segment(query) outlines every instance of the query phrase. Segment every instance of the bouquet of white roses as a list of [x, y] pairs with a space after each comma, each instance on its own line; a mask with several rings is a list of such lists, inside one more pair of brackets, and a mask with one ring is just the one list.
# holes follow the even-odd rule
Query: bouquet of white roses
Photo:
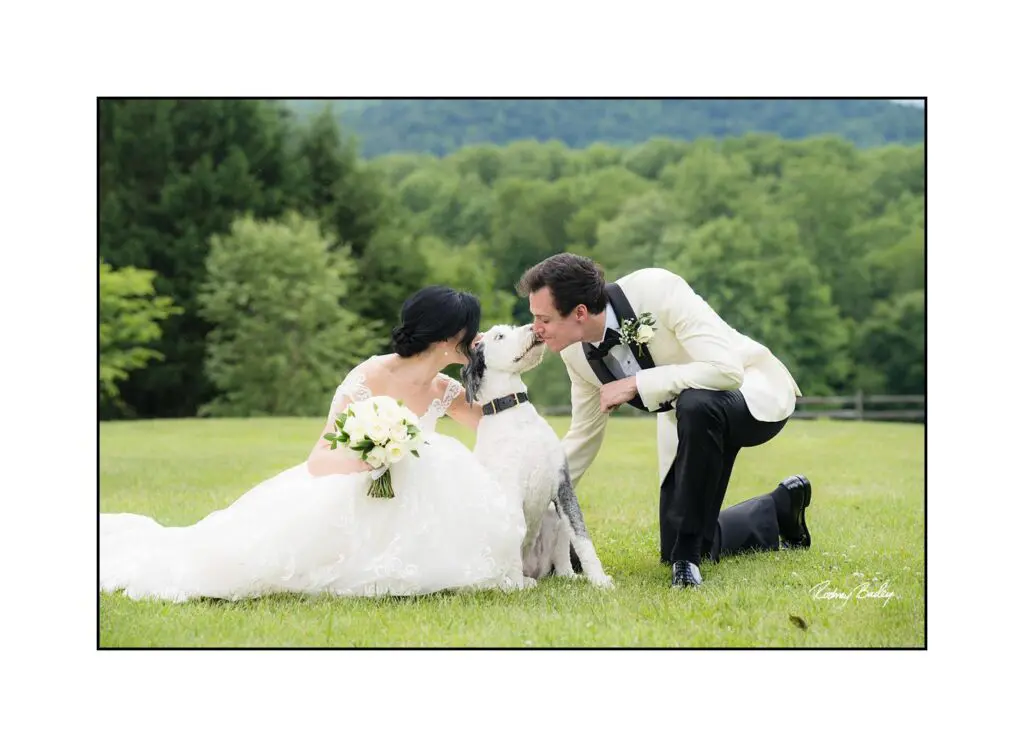
[[368, 495], [372, 497], [393, 498], [394, 494], [391, 478], [390, 467], [410, 454], [419, 457], [417, 449], [425, 443], [417, 416], [400, 402], [385, 396], [375, 396], [365, 400], [352, 403], [343, 411], [335, 415], [335, 432], [326, 434], [323, 438], [330, 443], [332, 451], [340, 445], [355, 453], [372, 468], [371, 474], [372, 480]]

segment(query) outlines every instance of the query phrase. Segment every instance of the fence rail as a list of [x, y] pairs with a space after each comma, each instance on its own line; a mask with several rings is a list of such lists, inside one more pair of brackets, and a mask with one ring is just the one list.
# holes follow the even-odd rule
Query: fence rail
[[[878, 420], [924, 422], [926, 413], [926, 399], [924, 395], [866, 395], [862, 392], [847, 396], [805, 397], [798, 398], [796, 410], [791, 417], [794, 419]], [[538, 407], [544, 415], [567, 415], [571, 413], [571, 407], [564, 405]], [[640, 416], [644, 414], [632, 407], [624, 406], [617, 411], [615, 415], [632, 416]]]
[[924, 422], [926, 413], [926, 399], [924, 395], [866, 395], [862, 392], [858, 392], [853, 395], [845, 396], [813, 397], [800, 397], [797, 402], [797, 408], [792, 417], [796, 419], [808, 419], [823, 418], [857, 420], [895, 420]]

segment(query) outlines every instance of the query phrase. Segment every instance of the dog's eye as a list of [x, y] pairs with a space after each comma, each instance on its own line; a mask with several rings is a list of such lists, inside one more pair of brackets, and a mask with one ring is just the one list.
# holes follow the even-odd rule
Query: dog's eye
[[501, 340], [502, 340], [504, 336], [501, 334], [496, 334], [495, 339], [496, 341]]

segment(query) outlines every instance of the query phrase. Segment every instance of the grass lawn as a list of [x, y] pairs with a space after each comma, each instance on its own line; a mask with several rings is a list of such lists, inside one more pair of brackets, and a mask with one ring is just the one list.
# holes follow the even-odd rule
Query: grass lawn
[[[810, 550], [747, 554], [702, 567], [705, 583], [699, 590], [677, 591], [669, 587], [669, 570], [658, 562], [658, 492], [653, 418], [613, 418], [602, 452], [580, 485], [581, 502], [596, 548], [617, 589], [606, 593], [575, 580], [546, 579], [533, 591], [515, 593], [442, 594], [412, 599], [355, 599], [285, 595], [233, 603], [205, 600], [185, 603], [135, 602], [115, 593], [99, 595], [100, 647], [924, 647], [924, 429], [921, 425], [795, 421], [769, 444], [740, 452], [725, 505], [768, 491], [790, 473], [804, 472], [815, 487], [807, 521], [814, 541]], [[260, 481], [303, 460], [322, 426], [320, 419], [279, 419], [150, 421], [100, 424], [100, 510], [148, 514], [164, 524], [185, 525], [225, 506]], [[445, 419], [440, 429], [471, 444], [473, 436]], [[568, 418], [550, 419], [559, 435], [568, 428]], [[823, 591], [839, 592], [850, 598], [817, 598]]]

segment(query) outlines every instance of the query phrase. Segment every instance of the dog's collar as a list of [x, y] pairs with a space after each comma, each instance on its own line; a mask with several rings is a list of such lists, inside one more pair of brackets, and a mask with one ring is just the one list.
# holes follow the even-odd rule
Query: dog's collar
[[484, 415], [492, 415], [519, 405], [529, 401], [528, 396], [526, 392], [521, 392], [494, 399], [482, 406], [482, 411]]

